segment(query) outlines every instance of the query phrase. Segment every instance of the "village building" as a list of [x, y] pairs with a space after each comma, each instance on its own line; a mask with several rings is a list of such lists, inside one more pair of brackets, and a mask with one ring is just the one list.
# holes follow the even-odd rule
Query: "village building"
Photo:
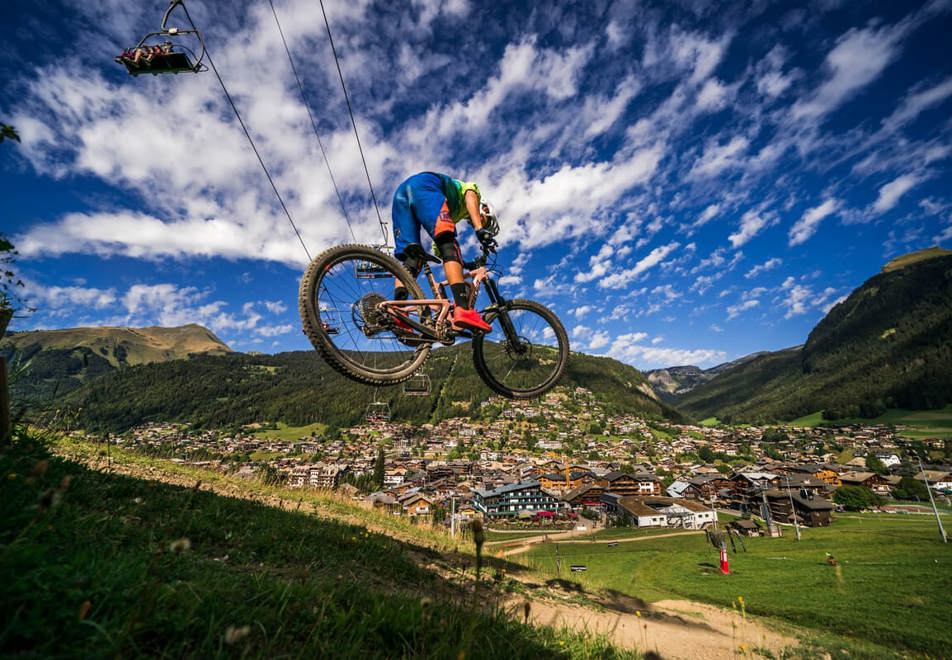
[[848, 472], [840, 475], [841, 485], [856, 486], [862, 486], [881, 496], [888, 496], [892, 488], [890, 481], [883, 476], [872, 472]]
[[657, 496], [640, 497], [636, 496], [622, 496], [607, 491], [602, 497], [602, 502], [608, 516], [618, 524], [642, 527], [673, 527], [689, 529], [700, 529], [717, 520], [715, 511], [696, 501]]
[[532, 513], [557, 511], [564, 506], [561, 501], [554, 495], [542, 489], [539, 481], [530, 481], [515, 484], [488, 491], [478, 489], [474, 491], [474, 497], [473, 504], [476, 509], [488, 517], [514, 517], [524, 512]]
[[655, 476], [647, 473], [632, 474], [619, 471], [613, 471], [599, 477], [596, 483], [607, 491], [623, 496], [648, 495], [661, 495], [661, 483]]
[[830, 515], [834, 507], [832, 502], [821, 497], [806, 495], [799, 492], [776, 489], [764, 491], [769, 506], [771, 515], [776, 522], [793, 524], [795, 514], [798, 524], [808, 527], [818, 527], [829, 526], [831, 521]]

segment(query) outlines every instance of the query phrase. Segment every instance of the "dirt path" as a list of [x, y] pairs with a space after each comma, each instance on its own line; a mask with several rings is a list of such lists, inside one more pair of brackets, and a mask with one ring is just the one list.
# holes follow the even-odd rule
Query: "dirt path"
[[[777, 658], [783, 650], [797, 645], [797, 639], [781, 633], [750, 617], [745, 618], [739, 613], [709, 605], [683, 600], [664, 600], [634, 609], [630, 606], [600, 611], [580, 606], [553, 602], [548, 600], [538, 600], [531, 603], [530, 621], [535, 624], [569, 628], [608, 636], [616, 645], [641, 651], [654, 651], [664, 658], [717, 660], [741, 657], [755, 657], [754, 649], [767, 649]], [[523, 601], [510, 604], [516, 616], [523, 616]]]
[[[557, 541], [563, 544], [598, 544], [621, 543], [627, 543], [679, 536], [692, 535], [696, 535], [703, 532], [695, 530], [636, 537], [624, 539], [605, 539], [593, 541], [591, 540], [564, 540], [549, 536], [549, 541]], [[523, 553], [542, 542], [543, 541], [539, 540], [533, 542], [527, 543], [500, 551], [496, 556], [508, 557]]]

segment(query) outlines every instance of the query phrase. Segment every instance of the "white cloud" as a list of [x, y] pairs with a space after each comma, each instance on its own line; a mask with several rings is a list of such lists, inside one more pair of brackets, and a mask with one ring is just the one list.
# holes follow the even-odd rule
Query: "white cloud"
[[766, 227], [773, 223], [773, 219], [765, 213], [754, 210], [749, 210], [742, 215], [740, 226], [737, 231], [728, 237], [733, 247], [737, 248], [745, 244], [757, 235]]
[[839, 199], [829, 198], [816, 207], [808, 209], [798, 221], [794, 224], [789, 233], [789, 245], [793, 246], [801, 244], [807, 240], [817, 231], [819, 224], [823, 219], [836, 212], [839, 207]]
[[81, 309], [88, 308], [99, 310], [105, 309], [117, 302], [116, 288], [103, 289], [78, 286], [45, 286], [25, 278], [22, 294], [29, 307], [45, 310], [67, 308]]
[[664, 259], [680, 245], [678, 242], [672, 242], [662, 246], [657, 247], [636, 263], [634, 267], [613, 273], [599, 281], [598, 286], [602, 288], [619, 288], [626, 285], [639, 275], [658, 264]]
[[647, 346], [639, 344], [649, 335], [642, 332], [621, 334], [612, 341], [608, 354], [617, 359], [641, 368], [652, 367], [661, 367], [690, 364], [699, 365], [712, 365], [723, 361], [727, 354], [723, 351], [711, 349], [688, 349], [661, 347], [655, 345]]
[[593, 331], [590, 327], [580, 324], [574, 327], [571, 332], [571, 336], [574, 338], [578, 338], [582, 339], [592, 336]]
[[573, 310], [572, 312], [577, 319], [581, 319], [581, 318], [595, 309], [592, 305], [581, 305]]
[[873, 212], [880, 214], [892, 209], [899, 201], [902, 196], [917, 184], [922, 181], [922, 177], [914, 174], [908, 174], [900, 176], [887, 184], [880, 187], [877, 199], [871, 207]]
[[589, 344], [589, 350], [596, 350], [609, 344], [610, 336], [606, 331], [598, 331], [593, 335]]
[[835, 47], [828, 53], [825, 63], [829, 76], [809, 97], [797, 102], [792, 109], [792, 117], [796, 120], [815, 120], [833, 111], [864, 87], [877, 78], [898, 53], [898, 43], [905, 30], [891, 25], [879, 28], [851, 29], [839, 38]]
[[713, 177], [728, 169], [738, 167], [742, 164], [742, 157], [749, 144], [749, 140], [742, 136], [736, 136], [725, 144], [721, 144], [716, 141], [711, 141], [706, 145], [704, 153], [694, 164], [688, 174], [688, 179], [695, 179]]
[[755, 299], [752, 299], [727, 307], [728, 317], [729, 320], [734, 318], [743, 312], [751, 309], [759, 305], [759, 300]]
[[747, 279], [752, 279], [763, 273], [771, 270], [782, 265], [783, 261], [781, 258], [773, 257], [760, 264], [756, 265], [747, 272], [744, 276]]
[[290, 333], [295, 327], [290, 324], [284, 324], [282, 325], [278, 325], [260, 326], [254, 329], [255, 333], [264, 337], [273, 337], [284, 334]]
[[720, 210], [720, 204], [714, 203], [706, 207], [698, 217], [693, 224], [692, 227], [696, 228], [706, 224], [716, 217]]
[[283, 313], [288, 310], [286, 304], [281, 301], [262, 301], [262, 303], [269, 312], [273, 314], [279, 314]]

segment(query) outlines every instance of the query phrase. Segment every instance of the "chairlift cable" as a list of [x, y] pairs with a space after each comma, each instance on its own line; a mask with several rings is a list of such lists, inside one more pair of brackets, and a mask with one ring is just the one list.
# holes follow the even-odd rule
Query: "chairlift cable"
[[376, 196], [372, 184], [366, 159], [363, 152], [352, 106], [346, 88], [337, 52], [333, 40], [329, 23], [324, 6], [323, 0], [319, 0], [326, 29], [334, 57], [346, 103], [352, 124], [358, 148], [362, 161], [371, 195], [378, 220], [383, 236], [385, 246], [389, 244], [389, 239], [386, 226], [382, 218]]
[[285, 50], [297, 83], [302, 103], [306, 111], [319, 146], [333, 187], [339, 202], [342, 213], [354, 241], [357, 242], [357, 237], [347, 213], [343, 199], [330, 166], [329, 159], [315, 121], [305, 96], [302, 80], [298, 73], [272, 0], [268, 0]]
[[[302, 237], [265, 163], [256, 146], [252, 137], [241, 116], [239, 111], [215, 65], [211, 56], [206, 47], [205, 55], [227, 99], [265, 174], [282, 208], [297, 236], [310, 262], [312, 258]], [[181, 6], [187, 18], [193, 29], [198, 30], [184, 3], [180, 2]]]

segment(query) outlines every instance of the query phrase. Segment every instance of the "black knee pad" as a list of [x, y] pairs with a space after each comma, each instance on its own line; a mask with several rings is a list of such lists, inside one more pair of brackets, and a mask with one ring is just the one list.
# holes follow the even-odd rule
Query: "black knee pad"
[[455, 234], [449, 232], [445, 232], [436, 236], [434, 241], [438, 252], [444, 263], [452, 261], [462, 263], [462, 259], [460, 249]]

